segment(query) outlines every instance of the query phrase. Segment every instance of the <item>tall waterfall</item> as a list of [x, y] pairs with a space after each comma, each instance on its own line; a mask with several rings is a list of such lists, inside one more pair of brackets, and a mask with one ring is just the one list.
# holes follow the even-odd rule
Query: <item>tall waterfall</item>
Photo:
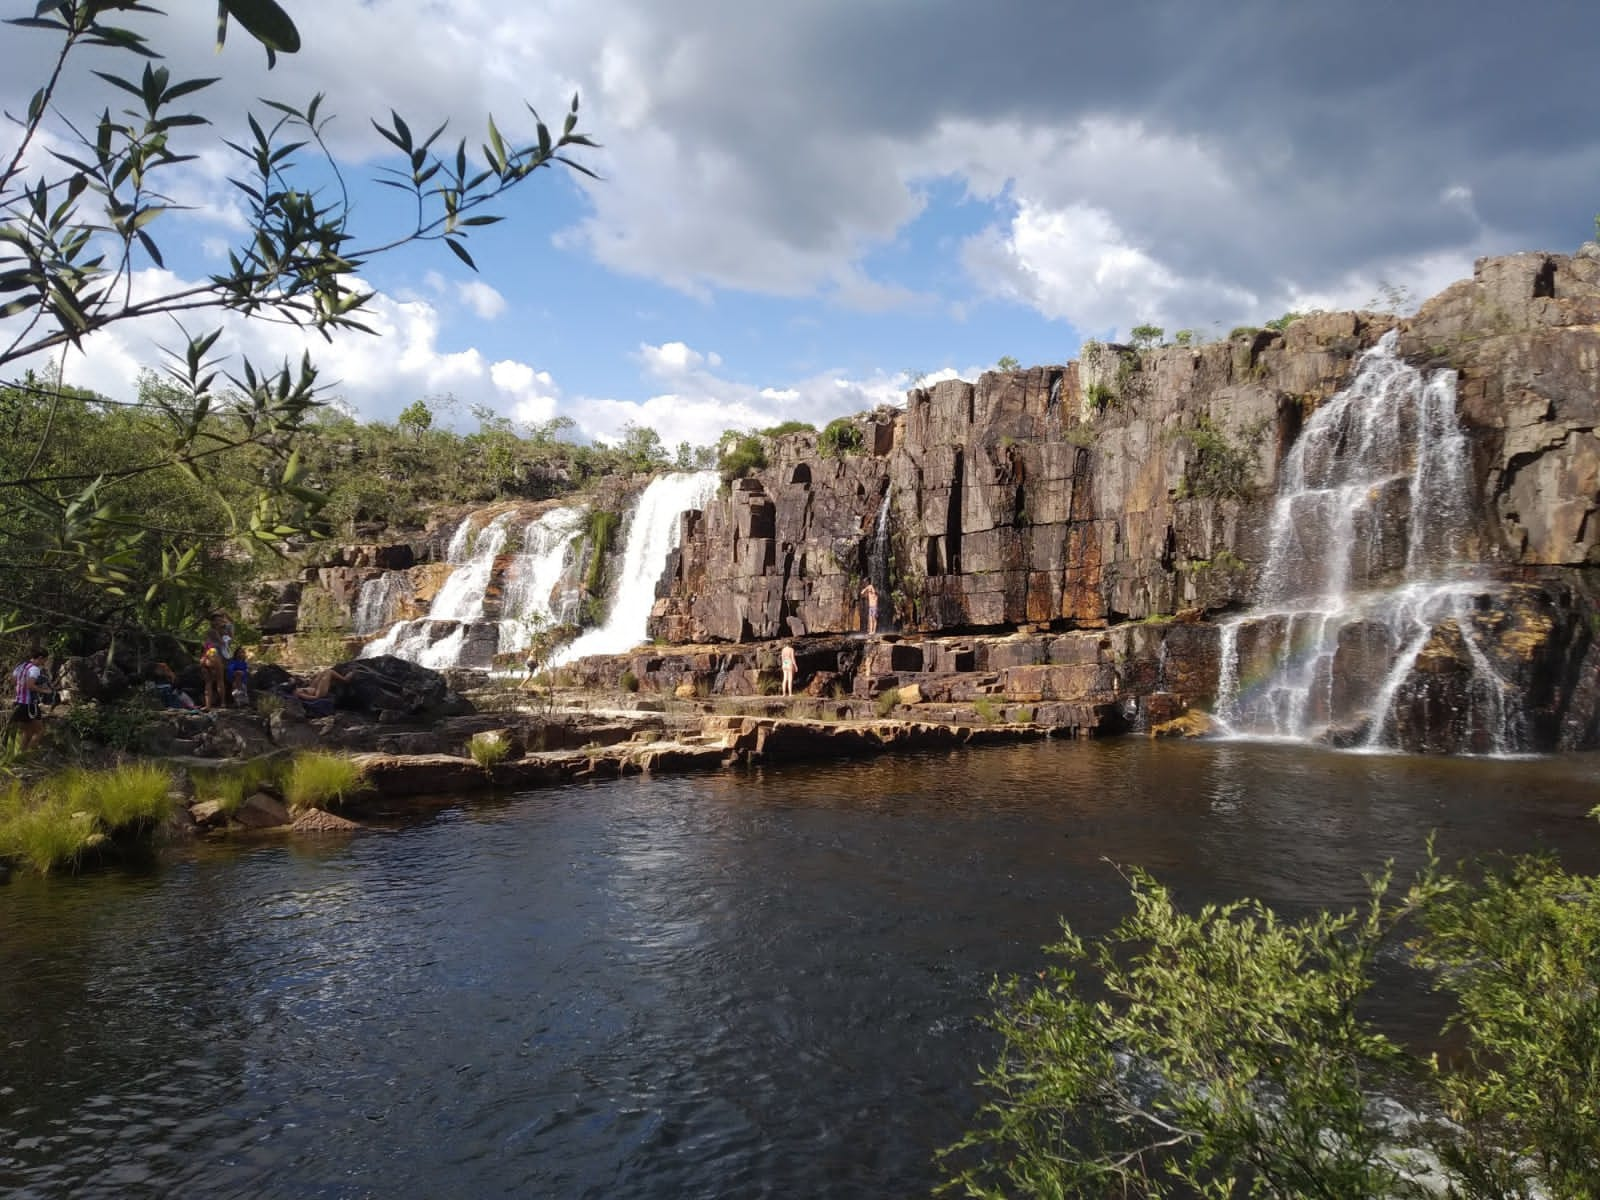
[[548, 665], [559, 666], [586, 656], [623, 653], [644, 640], [657, 585], [669, 554], [679, 546], [682, 512], [703, 508], [714, 495], [720, 482], [717, 471], [669, 474], [653, 480], [641, 495], [629, 522], [622, 564], [609, 614], [604, 624], [563, 647]]
[[495, 559], [505, 546], [511, 513], [506, 512], [490, 520], [472, 541], [469, 529], [470, 518], [464, 520], [453, 535], [448, 551], [449, 560], [459, 564], [436, 594], [426, 618], [398, 623], [362, 649], [362, 658], [390, 654], [439, 670], [457, 665], [465, 638], [467, 623], [480, 619]]
[[525, 527], [521, 551], [515, 556], [506, 572], [498, 637], [498, 652], [516, 653], [526, 650], [541, 627], [557, 623], [566, 614], [558, 614], [550, 599], [570, 559], [573, 543], [582, 527], [586, 510], [575, 507], [561, 507], [548, 511]]
[[1269, 547], [1256, 608], [1221, 625], [1217, 716], [1233, 733], [1294, 739], [1318, 737], [1338, 726], [1369, 748], [1388, 744], [1396, 699], [1424, 649], [1444, 622], [1454, 622], [1473, 667], [1468, 721], [1490, 753], [1511, 752], [1522, 745], [1521, 711], [1513, 689], [1495, 672], [1481, 645], [1472, 607], [1482, 587], [1464, 564], [1472, 526], [1467, 444], [1456, 419], [1454, 371], [1424, 374], [1397, 358], [1393, 330], [1361, 358], [1353, 382], [1314, 414], [1286, 460], [1271, 518]]
[[889, 551], [890, 553], [890, 517], [892, 488], [887, 488], [876, 517], [872, 542], [869, 547], [867, 576], [878, 594], [878, 630], [885, 631], [895, 629], [894, 618], [894, 603], [891, 596]]

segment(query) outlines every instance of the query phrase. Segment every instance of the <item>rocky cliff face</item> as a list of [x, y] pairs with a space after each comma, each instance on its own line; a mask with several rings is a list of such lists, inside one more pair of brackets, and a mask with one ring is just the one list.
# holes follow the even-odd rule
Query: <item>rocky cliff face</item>
[[[738, 642], [862, 629], [862, 583], [881, 579], [883, 626], [914, 635], [1031, 633], [1056, 640], [1039, 665], [1073, 665], [1074, 679], [1051, 677], [1040, 695], [1068, 702], [1138, 702], [1181, 681], [1184, 700], [1210, 703], [1222, 673], [1215, 627], [1193, 622], [1243, 611], [1260, 595], [1272, 503], [1286, 456], [1310, 418], [1350, 377], [1357, 357], [1392, 327], [1407, 361], [1458, 371], [1459, 414], [1470, 464], [1466, 555], [1478, 565], [1463, 613], [1437, 625], [1412, 677], [1402, 682], [1392, 723], [1397, 742], [1417, 749], [1484, 749], [1458, 716], [1476, 702], [1461, 691], [1486, 657], [1505, 666], [1499, 677], [1527, 695], [1530, 714], [1520, 735], [1528, 748], [1595, 744], [1596, 610], [1600, 489], [1600, 245], [1571, 256], [1528, 254], [1489, 260], [1407, 320], [1372, 314], [1320, 314], [1202, 347], [1146, 350], [1090, 345], [1080, 362], [984, 376], [911, 392], [906, 407], [861, 418], [862, 453], [827, 457], [809, 433], [781, 439], [770, 466], [736, 483], [702, 512], [686, 517], [685, 537], [662, 582], [650, 632], [669, 642]], [[1378, 484], [1365, 537], [1370, 577], [1399, 582], [1407, 557], [1397, 533], [1414, 482], [1398, 476]], [[1382, 677], [1399, 651], [1369, 628], [1344, 631], [1319, 695], [1338, 708], [1336, 680]], [[1327, 712], [1342, 737], [1355, 737], [1371, 712]], [[1133, 639], [1095, 634], [1132, 622], [1167, 631]]]

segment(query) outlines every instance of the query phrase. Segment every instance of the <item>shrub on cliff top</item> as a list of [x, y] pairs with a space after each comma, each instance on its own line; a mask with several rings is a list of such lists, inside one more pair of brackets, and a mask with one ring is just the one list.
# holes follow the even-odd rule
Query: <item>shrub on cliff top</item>
[[819, 452], [825, 455], [840, 458], [860, 452], [864, 444], [864, 438], [860, 427], [850, 418], [841, 417], [829, 422], [820, 435], [818, 445]]
[[744, 477], [767, 466], [765, 447], [760, 437], [749, 434], [741, 434], [726, 443], [718, 462], [719, 471], [724, 482], [730, 482], [734, 479]]

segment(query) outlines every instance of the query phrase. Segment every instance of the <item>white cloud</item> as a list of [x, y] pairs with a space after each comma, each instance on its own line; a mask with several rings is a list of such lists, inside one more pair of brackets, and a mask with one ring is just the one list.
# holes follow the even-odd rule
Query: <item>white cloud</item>
[[479, 280], [472, 280], [456, 284], [456, 294], [480, 319], [492, 320], [506, 311], [507, 301], [495, 288]]

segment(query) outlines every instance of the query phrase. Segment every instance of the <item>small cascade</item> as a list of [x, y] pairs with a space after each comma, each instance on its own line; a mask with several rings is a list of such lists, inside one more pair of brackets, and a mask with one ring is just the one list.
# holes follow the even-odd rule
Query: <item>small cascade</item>
[[543, 628], [567, 620], [567, 588], [553, 604], [552, 599], [570, 561], [574, 542], [582, 527], [587, 510], [575, 507], [560, 507], [545, 513], [525, 527], [521, 551], [514, 557], [506, 572], [498, 637], [498, 653], [520, 653], [528, 648], [534, 636]]
[[1473, 611], [1486, 586], [1466, 565], [1472, 531], [1468, 446], [1456, 417], [1454, 371], [1425, 374], [1398, 358], [1392, 331], [1362, 357], [1352, 383], [1316, 412], [1286, 459], [1271, 518], [1269, 546], [1256, 608], [1220, 625], [1217, 718], [1234, 734], [1301, 740], [1319, 738], [1375, 748], [1395, 744], [1396, 717], [1421, 654], [1441, 639], [1460, 647], [1472, 673], [1464, 688], [1464, 743], [1481, 752], [1506, 753], [1522, 748], [1524, 735], [1515, 689], [1496, 672]]
[[371, 635], [385, 629], [395, 622], [402, 605], [410, 598], [411, 590], [410, 581], [402, 571], [386, 571], [363, 583], [354, 612], [353, 633], [360, 635]]
[[426, 618], [396, 623], [385, 634], [362, 648], [362, 658], [390, 654], [435, 669], [448, 669], [459, 664], [470, 624], [482, 618], [485, 599], [496, 556], [504, 549], [511, 512], [496, 516], [472, 538], [469, 517], [462, 522], [451, 539], [447, 553], [450, 562], [459, 564], [436, 594]]
[[891, 597], [890, 582], [890, 505], [892, 490], [887, 488], [876, 517], [872, 542], [869, 547], [867, 576], [878, 594], [878, 630], [885, 631], [894, 629], [894, 605]]
[[685, 511], [703, 508], [715, 494], [721, 479], [716, 471], [671, 474], [654, 479], [639, 497], [628, 524], [622, 565], [606, 622], [561, 649], [548, 665], [559, 666], [586, 656], [624, 653], [645, 639], [648, 620], [668, 555], [678, 547], [681, 536], [681, 516]]

